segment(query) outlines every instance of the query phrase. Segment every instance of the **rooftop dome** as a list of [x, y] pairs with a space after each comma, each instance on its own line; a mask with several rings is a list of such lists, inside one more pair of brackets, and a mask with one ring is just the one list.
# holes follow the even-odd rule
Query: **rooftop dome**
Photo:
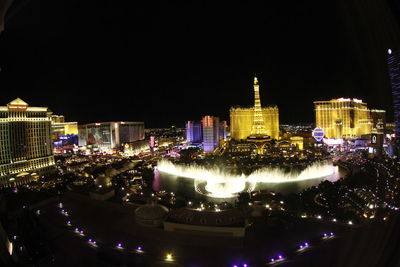
[[161, 205], [154, 203], [149, 203], [151, 204], [146, 204], [137, 208], [135, 211], [135, 216], [142, 219], [149, 220], [159, 219], [164, 217], [168, 212], [168, 208], [162, 205]]
[[96, 186], [107, 187], [111, 186], [112, 184], [110, 177], [107, 176], [103, 174], [100, 174], [95, 180], [95, 184]]
[[135, 211], [136, 222], [141, 225], [144, 226], [157, 227], [161, 226], [164, 219], [168, 212], [168, 208], [162, 205], [157, 204], [153, 202], [153, 203], [143, 205], [143, 206], [138, 207]]

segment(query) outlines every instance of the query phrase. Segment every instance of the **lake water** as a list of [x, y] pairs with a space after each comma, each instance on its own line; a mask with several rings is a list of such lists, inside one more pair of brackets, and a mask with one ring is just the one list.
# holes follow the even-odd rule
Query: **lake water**
[[[155, 168], [154, 173], [153, 189], [157, 191], [163, 190], [177, 194], [186, 196], [187, 198], [205, 200], [216, 202], [221, 202], [225, 201], [232, 202], [236, 197], [238, 192], [247, 191], [267, 190], [277, 192], [284, 194], [297, 193], [307, 188], [318, 185], [321, 181], [328, 180], [333, 182], [339, 179], [345, 175], [345, 171], [331, 163], [326, 163], [322, 167], [319, 165], [308, 168], [300, 173], [290, 174], [284, 173], [277, 168], [257, 171], [253, 174], [245, 178], [238, 176], [231, 176], [220, 171], [222, 170], [211, 171], [191, 166], [177, 167], [168, 163], [167, 165], [161, 164], [160, 168]], [[200, 179], [195, 177], [207, 177]]]

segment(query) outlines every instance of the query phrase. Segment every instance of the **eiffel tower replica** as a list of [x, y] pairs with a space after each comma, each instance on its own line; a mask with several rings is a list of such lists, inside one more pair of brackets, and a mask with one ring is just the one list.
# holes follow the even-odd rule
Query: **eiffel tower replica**
[[259, 87], [258, 81], [257, 77], [254, 77], [254, 99], [255, 97], [254, 104], [254, 111], [252, 128], [250, 136], [247, 137], [247, 141], [255, 143], [257, 147], [257, 154], [262, 155], [265, 153], [265, 145], [271, 141], [271, 137], [267, 133], [267, 129], [266, 129], [263, 117], [260, 98]]

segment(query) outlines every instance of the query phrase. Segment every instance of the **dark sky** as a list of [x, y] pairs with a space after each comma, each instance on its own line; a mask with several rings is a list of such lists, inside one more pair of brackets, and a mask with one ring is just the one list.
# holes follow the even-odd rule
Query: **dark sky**
[[47, 105], [57, 114], [64, 114], [69, 121], [88, 122], [119, 120], [144, 121], [147, 127], [167, 127], [174, 124], [182, 127], [185, 120], [197, 120], [207, 114], [229, 119], [229, 107], [236, 105], [249, 106], [253, 104], [252, 78], [256, 72], [260, 80], [262, 105], [275, 104], [279, 107], [281, 123], [314, 122], [313, 101], [342, 97], [362, 98], [371, 108], [388, 109], [388, 119], [392, 120], [391, 95], [386, 63], [386, 48], [399, 48], [399, 28], [395, 16], [398, 11], [395, 1], [372, 1], [352, 0], [321, 1], [231, 1], [217, 5], [213, 2], [189, 1], [173, 4], [168, 2], [89, 0], [44, 0], [38, 1], [16, 0], [6, 16], [5, 30], [0, 36], [0, 104], [5, 104], [18, 96], [32, 105]]

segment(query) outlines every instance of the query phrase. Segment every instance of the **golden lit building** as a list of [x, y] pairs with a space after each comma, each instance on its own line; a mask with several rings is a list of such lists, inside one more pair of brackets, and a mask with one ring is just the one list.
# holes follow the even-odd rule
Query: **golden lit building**
[[290, 143], [295, 146], [300, 150], [303, 150], [304, 146], [304, 138], [300, 136], [293, 136], [291, 137], [290, 138]]
[[[376, 130], [374, 126], [373, 112], [367, 108], [367, 104], [361, 100], [353, 98], [340, 98], [336, 99], [333, 99], [329, 101], [315, 101], [316, 127], [322, 127], [327, 138], [355, 138], [365, 134], [369, 134]], [[380, 111], [380, 119], [385, 112]]]
[[[268, 135], [274, 139], [278, 139], [279, 135], [279, 111], [277, 106], [261, 107], [259, 96], [258, 82], [256, 77], [254, 82], [255, 98], [255, 106], [250, 108], [234, 107], [230, 108], [230, 126], [231, 138], [237, 141], [242, 140], [246, 140], [249, 136], [254, 135]], [[257, 112], [254, 110], [257, 109]]]
[[31, 107], [21, 99], [17, 98], [5, 106], [0, 106], [0, 186], [12, 186], [27, 183], [35, 176], [33, 172], [37, 173], [53, 169], [55, 163], [52, 151], [51, 136], [51, 111], [46, 107]]
[[60, 115], [52, 115], [51, 118], [52, 138], [52, 140], [58, 140], [60, 135], [78, 135], [78, 123], [76, 122], [65, 122], [64, 116]]

